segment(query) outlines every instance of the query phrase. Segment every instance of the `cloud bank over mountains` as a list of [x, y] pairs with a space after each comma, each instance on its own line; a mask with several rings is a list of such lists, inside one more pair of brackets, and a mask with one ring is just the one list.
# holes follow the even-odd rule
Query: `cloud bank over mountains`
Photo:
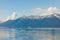
[[[50, 15], [53, 14], [59, 14], [60, 16], [60, 9], [56, 7], [49, 7], [47, 8], [36, 8], [32, 9], [27, 13], [31, 13], [31, 15], [44, 16]], [[17, 15], [16, 17], [16, 12], [13, 12], [12, 15], [8, 16], [7, 17], [7, 18], [1, 20], [1, 22], [8, 21], [8, 20], [12, 20], [16, 19]], [[55, 16], [59, 18], [59, 16], [55, 15]], [[27, 11], [26, 10], [26, 12], [27, 12]]]
[[50, 7], [48, 8], [36, 8], [32, 9], [32, 13], [34, 13], [34, 15], [44, 15], [42, 16], [47, 15], [48, 15], [56, 13], [59, 13], [60, 15], [60, 9], [56, 7]]

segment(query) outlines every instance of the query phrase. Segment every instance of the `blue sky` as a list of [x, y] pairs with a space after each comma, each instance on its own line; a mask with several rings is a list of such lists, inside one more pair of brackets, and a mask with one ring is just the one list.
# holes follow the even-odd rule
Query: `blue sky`
[[47, 8], [51, 6], [54, 7], [60, 8], [60, 0], [0, 0], [0, 17], [4, 17], [3, 18], [7, 16], [12, 14], [13, 12], [17, 12], [15, 13], [19, 16], [26, 15], [31, 15], [33, 13], [30, 13], [31, 10], [35, 8]]

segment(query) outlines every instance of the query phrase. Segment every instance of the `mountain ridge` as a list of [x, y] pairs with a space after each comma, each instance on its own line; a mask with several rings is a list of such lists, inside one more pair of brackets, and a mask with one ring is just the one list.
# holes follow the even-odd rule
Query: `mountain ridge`
[[[55, 14], [47, 15], [47, 16], [44, 16], [44, 18], [41, 18], [42, 16], [35, 16], [35, 15], [32, 15], [32, 16], [24, 16], [24, 17], [21, 17], [14, 20], [9, 20], [0, 24], [0, 26], [10, 27], [9, 28], [29, 28], [30, 26], [31, 28], [60, 28], [60, 18], [57, 18], [60, 17], [60, 15], [55, 13]], [[59, 16], [57, 17], [57, 16]], [[39, 17], [37, 18], [37, 17]]]

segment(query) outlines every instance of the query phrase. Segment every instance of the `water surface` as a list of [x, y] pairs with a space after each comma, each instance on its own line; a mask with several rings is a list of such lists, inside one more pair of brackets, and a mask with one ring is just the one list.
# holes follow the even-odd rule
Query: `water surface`
[[52, 29], [48, 28], [50, 29], [46, 28], [39, 28], [31, 29], [33, 28], [27, 29], [15, 28], [0, 28], [0, 40], [60, 40], [60, 29], [59, 28], [57, 29]]

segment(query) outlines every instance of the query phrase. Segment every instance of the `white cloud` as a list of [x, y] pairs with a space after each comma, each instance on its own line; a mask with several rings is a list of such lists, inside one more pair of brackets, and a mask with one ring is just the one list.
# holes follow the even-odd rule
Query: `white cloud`
[[10, 20], [12, 20], [16, 19], [16, 12], [13, 12], [12, 15], [7, 16], [5, 19], [2, 19], [1, 17], [0, 23], [3, 22]]
[[60, 9], [55, 7], [50, 7], [48, 8], [36, 8], [32, 9], [32, 14], [37, 15], [47, 15], [51, 14], [58, 13], [60, 14]]
[[12, 17], [11, 15], [11, 20], [14, 20], [16, 17], [16, 12], [13, 12]]
[[34, 8], [36, 9], [32, 9], [32, 13], [37, 14], [47, 13], [45, 12], [48, 10], [41, 8]]
[[6, 19], [6, 21], [10, 19], [10, 17], [9, 15]]
[[59, 9], [55, 7], [49, 7], [48, 10], [49, 13], [60, 13], [60, 9]]
[[12, 20], [14, 20], [16, 17], [16, 12], [13, 12], [12, 15], [7, 17], [5, 21]]

